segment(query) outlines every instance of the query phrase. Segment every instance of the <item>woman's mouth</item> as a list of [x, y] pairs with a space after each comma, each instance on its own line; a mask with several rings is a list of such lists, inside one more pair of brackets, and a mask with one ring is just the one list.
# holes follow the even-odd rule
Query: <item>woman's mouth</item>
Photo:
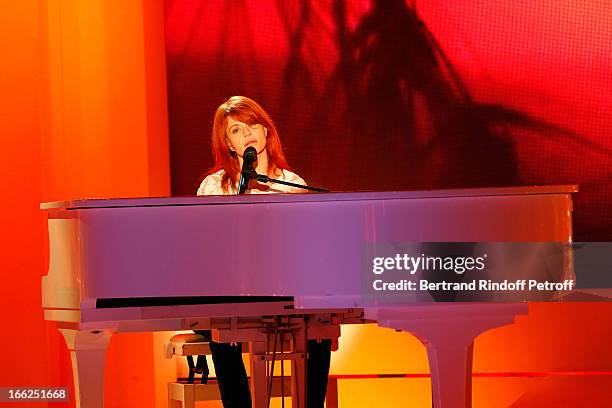
[[253, 145], [257, 143], [257, 140], [255, 139], [250, 139], [246, 141], [244, 145], [245, 148], [251, 145]]

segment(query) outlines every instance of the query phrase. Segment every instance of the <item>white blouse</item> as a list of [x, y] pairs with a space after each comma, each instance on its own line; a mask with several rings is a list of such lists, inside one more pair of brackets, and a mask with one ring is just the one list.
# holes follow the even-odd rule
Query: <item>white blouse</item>
[[[197, 195], [225, 195], [221, 185], [221, 181], [224, 170], [219, 170], [219, 171], [208, 176], [203, 180], [198, 189]], [[271, 187], [267, 190], [260, 190], [256, 189], [248, 190], [250, 194], [290, 193], [295, 193], [304, 192], [304, 190], [299, 188], [271, 182], [269, 183], [265, 183]], [[284, 181], [290, 182], [298, 184], [306, 185], [305, 181], [298, 175], [288, 170], [283, 169], [279, 178], [277, 179]], [[230, 187], [229, 195], [237, 194], [237, 185]]]

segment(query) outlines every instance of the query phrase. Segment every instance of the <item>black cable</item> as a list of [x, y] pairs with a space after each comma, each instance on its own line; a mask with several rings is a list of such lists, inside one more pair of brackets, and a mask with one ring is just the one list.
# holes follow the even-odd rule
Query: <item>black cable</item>
[[[285, 406], [285, 402], [284, 385], [284, 359], [281, 363], [281, 384], [282, 384], [281, 388], [282, 408], [286, 407]], [[284, 336], [281, 339], [281, 352], [283, 346]]]

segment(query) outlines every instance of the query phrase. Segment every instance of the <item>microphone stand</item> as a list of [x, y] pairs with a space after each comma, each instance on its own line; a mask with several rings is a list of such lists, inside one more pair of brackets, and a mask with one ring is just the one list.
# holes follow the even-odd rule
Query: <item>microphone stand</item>
[[265, 183], [271, 182], [304, 189], [306, 190], [318, 192], [329, 192], [329, 190], [321, 188], [304, 185], [299, 184], [285, 181], [276, 179], [269, 178], [268, 176], [258, 174], [254, 171], [249, 173], [249, 178], [254, 179], [260, 182]]

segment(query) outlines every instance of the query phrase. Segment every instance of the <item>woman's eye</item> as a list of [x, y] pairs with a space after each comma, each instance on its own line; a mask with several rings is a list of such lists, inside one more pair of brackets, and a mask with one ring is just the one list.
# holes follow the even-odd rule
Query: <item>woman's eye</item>
[[237, 134], [239, 131], [239, 129], [237, 128], [233, 128], [232, 130], [232, 134]]

